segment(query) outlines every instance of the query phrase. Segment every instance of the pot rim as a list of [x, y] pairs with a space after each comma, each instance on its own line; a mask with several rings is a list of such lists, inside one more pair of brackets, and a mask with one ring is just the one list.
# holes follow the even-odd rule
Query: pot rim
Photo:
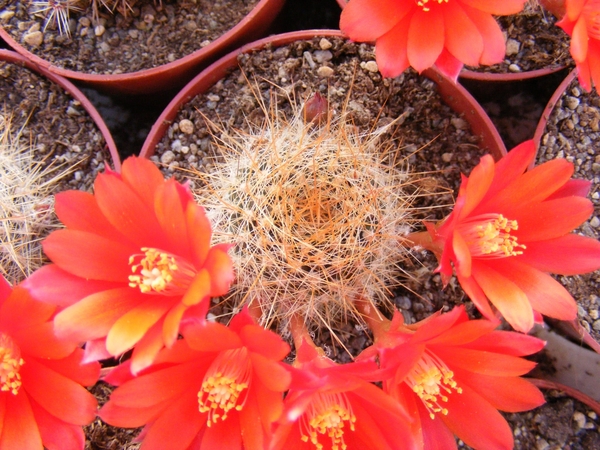
[[[33, 53], [20, 44], [0, 25], [0, 37], [14, 50], [41, 67], [66, 78], [77, 80], [98, 86], [104, 86], [117, 92], [129, 93], [127, 87], [131, 88], [133, 93], [144, 93], [143, 84], [150, 79], [160, 79], [162, 84], [173, 83], [173, 78], [200, 65], [204, 62], [209, 62], [228, 49], [242, 41], [244, 35], [250, 35], [258, 29], [265, 28], [271, 23], [284, 5], [285, 0], [259, 0], [255, 7], [234, 26], [208, 45], [176, 60], [156, 67], [137, 71], [118, 74], [94, 74], [58, 67], [47, 60]], [[158, 90], [156, 82], [147, 92]], [[126, 88], [121, 88], [120, 84], [125, 84]]]
[[459, 74], [459, 79], [473, 80], [487, 82], [511, 82], [520, 81], [543, 77], [563, 70], [569, 66], [566, 65], [559, 65], [561, 66], [541, 68], [529, 71], [504, 73], [480, 72], [474, 71], [469, 69], [463, 68]]
[[39, 66], [26, 58], [22, 55], [14, 51], [6, 49], [0, 49], [0, 60], [6, 61], [23, 66], [47, 78], [64, 89], [69, 95], [81, 103], [82, 106], [92, 119], [98, 128], [102, 135], [108, 148], [112, 161], [113, 166], [115, 171], [119, 172], [121, 167], [120, 157], [115, 143], [111, 133], [99, 112], [83, 92], [70, 81], [63, 77], [44, 68]]
[[598, 402], [587, 395], [569, 386], [556, 382], [540, 378], [532, 378], [526, 377], [525, 379], [529, 381], [537, 387], [543, 389], [552, 389], [561, 391], [573, 398], [585, 404], [595, 412], [600, 415], [600, 402]]
[[[340, 30], [315, 29], [295, 31], [269, 36], [247, 44], [222, 57], [201, 72], [194, 78], [173, 98], [160, 115], [152, 127], [142, 147], [140, 157], [149, 157], [153, 155], [156, 146], [161, 139], [176, 116], [181, 106], [197, 95], [207, 90], [226, 74], [228, 70], [235, 66], [237, 58], [240, 54], [260, 49], [270, 44], [276, 47], [282, 46], [298, 40], [309, 39], [316, 37], [334, 37], [347, 38]], [[440, 94], [445, 102], [454, 110], [462, 113], [472, 128], [472, 132], [480, 137], [482, 148], [486, 148], [497, 161], [508, 152], [497, 130], [489, 117], [475, 99], [464, 87], [448, 78], [432, 67], [422, 73], [438, 85]]]

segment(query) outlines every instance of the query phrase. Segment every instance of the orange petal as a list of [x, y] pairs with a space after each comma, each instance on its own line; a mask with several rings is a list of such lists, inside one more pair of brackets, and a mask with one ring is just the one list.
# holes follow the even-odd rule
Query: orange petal
[[525, 293], [515, 283], [487, 265], [482, 263], [473, 264], [473, 277], [491, 302], [514, 329], [526, 333], [533, 327], [533, 311]]
[[[597, 39], [591, 39], [588, 44], [589, 48], [587, 60], [590, 74], [591, 77], [595, 86], [600, 86], [600, 41]], [[591, 89], [587, 89], [588, 91]]]
[[472, 372], [492, 376], [519, 376], [527, 373], [536, 366], [535, 362], [529, 361], [519, 357], [484, 351], [472, 350], [467, 348], [451, 346], [435, 346], [435, 355], [447, 364], [450, 369], [459, 368]]
[[183, 315], [188, 308], [185, 304], [181, 303], [176, 303], [167, 314], [164, 320], [162, 330], [162, 338], [166, 346], [170, 348], [176, 340], [179, 333], [180, 325]]
[[97, 382], [100, 372], [100, 366], [98, 362], [86, 363], [82, 363], [84, 354], [82, 349], [78, 348], [67, 357], [58, 360], [54, 359], [47, 359], [43, 361], [44, 365], [55, 372], [60, 374], [84, 386], [92, 386]]
[[82, 342], [105, 337], [116, 320], [129, 311], [145, 301], [148, 297], [134, 289], [127, 287], [100, 292], [89, 296], [58, 313], [54, 319], [55, 329], [59, 337], [71, 340], [75, 342]]
[[27, 332], [31, 328], [41, 326], [50, 319], [56, 309], [54, 305], [38, 301], [32, 298], [28, 291], [21, 286], [17, 286], [12, 290], [7, 298], [0, 304], [0, 328], [4, 332], [11, 334], [23, 330]]
[[536, 268], [540, 271], [564, 275], [575, 275], [594, 271], [600, 269], [600, 242], [594, 239], [574, 234], [569, 234], [556, 239], [538, 242], [531, 242], [527, 243], [527, 247], [523, 254], [515, 257], [516, 260]]
[[120, 355], [134, 346], [156, 322], [160, 320], [173, 305], [178, 300], [163, 296], [152, 296], [148, 295], [145, 301], [136, 306], [118, 318], [108, 332], [106, 340], [106, 348], [111, 355], [116, 356]]
[[176, 181], [172, 179], [165, 183], [161, 183], [156, 190], [154, 204], [155, 212], [160, 225], [164, 232], [169, 243], [169, 247], [170, 252], [178, 255], [188, 260], [192, 259], [190, 250], [184, 208], [181, 202], [177, 188]]
[[109, 401], [99, 410], [98, 415], [102, 421], [112, 426], [124, 428], [134, 428], [143, 426], [157, 417], [171, 402], [167, 401], [144, 408], [127, 408], [118, 406], [113, 402]]
[[85, 425], [93, 421], [96, 415], [97, 401], [85, 388], [66, 377], [50, 369], [33, 358], [29, 358], [22, 367], [20, 372], [24, 386], [28, 394], [48, 412], [66, 422], [76, 425]]
[[468, 245], [462, 236], [457, 230], [453, 234], [452, 246], [455, 257], [454, 264], [457, 272], [462, 277], [467, 278], [471, 276], [472, 266], [472, 257]]
[[62, 421], [49, 413], [32, 399], [30, 398], [30, 403], [44, 446], [46, 450], [83, 449], [85, 445], [85, 437], [81, 426], [69, 424]]
[[290, 353], [290, 347], [279, 335], [258, 325], [249, 325], [242, 328], [239, 335], [242, 340], [243, 345], [247, 347], [249, 351], [257, 353], [275, 361], [279, 361], [285, 358]]
[[204, 265], [204, 268], [210, 272], [210, 296], [215, 297], [225, 295], [228, 291], [235, 278], [232, 261], [227, 252], [231, 246], [227, 244], [220, 244], [211, 248]]
[[417, 6], [410, 2], [382, 0], [353, 0], [342, 10], [339, 27], [341, 31], [354, 41], [363, 42], [367, 42], [374, 41], [381, 36], [390, 30], [410, 11]]
[[186, 213], [188, 236], [190, 241], [189, 244], [193, 258], [194, 265], [197, 267], [202, 267], [210, 249], [210, 242], [212, 234], [212, 228], [203, 208], [195, 203], [190, 202], [187, 206]]
[[455, 57], [465, 64], [473, 66], [478, 66], [484, 47], [484, 43], [481, 35], [477, 27], [472, 20], [466, 13], [459, 2], [452, 1], [445, 5], [443, 15], [444, 19], [445, 41], [445, 47]]
[[40, 434], [35, 421], [27, 395], [20, 394], [18, 395], [2, 395], [5, 399], [5, 413], [3, 422], [2, 433], [0, 436], [0, 448], [3, 450], [39, 450], [43, 448]]
[[109, 222], [131, 241], [135, 243], [140, 247], [147, 247], [164, 248], [165, 241], [163, 232], [155, 216], [154, 209], [145, 203], [140, 195], [126, 183], [117, 177], [99, 173], [94, 184], [95, 197], [100, 209]]
[[495, 164], [493, 158], [489, 155], [484, 155], [472, 171], [466, 184], [466, 189], [463, 190], [465, 199], [465, 203], [459, 215], [459, 220], [463, 219], [473, 211], [485, 196], [494, 178], [495, 168]]
[[378, 39], [376, 43], [376, 61], [381, 74], [385, 77], [394, 77], [398, 76], [407, 69], [410, 65], [407, 54], [408, 38], [408, 32], [410, 21], [410, 15], [401, 21], [389, 31]]
[[212, 322], [206, 322], [201, 325], [197, 324], [183, 327], [182, 333], [191, 348], [197, 351], [208, 352], [218, 352], [230, 349], [241, 347], [243, 344], [239, 336], [234, 332], [220, 323]]
[[43, 242], [43, 249], [47, 256], [60, 268], [74, 275], [87, 279], [126, 283], [131, 272], [128, 262], [129, 258], [137, 249], [132, 248], [94, 234], [74, 230], [62, 229], [53, 232]]
[[427, 346], [434, 345], [463, 345], [471, 342], [489, 333], [496, 328], [497, 324], [487, 320], [469, 320], [469, 321], [458, 324], [439, 336], [427, 342]]
[[408, 59], [412, 67], [420, 73], [433, 65], [441, 53], [444, 47], [444, 23], [441, 8], [433, 8], [431, 11], [425, 12], [419, 9], [414, 13], [409, 24], [407, 50]]
[[440, 415], [441, 419], [455, 435], [471, 447], [485, 449], [512, 449], [514, 444], [512, 431], [503, 417], [494, 407], [467, 386], [462, 385], [462, 394], [452, 392], [448, 397], [448, 402], [443, 405], [448, 409], [448, 415]]
[[571, 320], [577, 318], [577, 307], [575, 301], [565, 288], [553, 278], [549, 275], [516, 260], [511, 260], [504, 264], [494, 263], [493, 268], [506, 277], [511, 279], [526, 295], [533, 309], [545, 315], [562, 320]]
[[456, 380], [465, 380], [465, 383], [487, 401], [496, 409], [507, 412], [517, 412], [526, 411], [542, 405], [545, 401], [543, 394], [535, 386], [525, 379], [518, 377], [500, 377], [477, 374], [460, 369], [456, 369], [454, 372]]
[[529, 140], [520, 144], [511, 150], [495, 164], [495, 174], [493, 182], [488, 191], [486, 199], [491, 198], [504, 189], [524, 173], [529, 165], [533, 162], [537, 152], [536, 146], [533, 140]]
[[141, 158], [133, 156], [128, 158], [122, 163], [121, 174], [122, 179], [136, 194], [140, 196], [144, 203], [151, 209], [154, 205], [154, 198], [156, 190], [165, 183], [163, 175], [153, 162], [145, 158]]
[[483, 41], [483, 50], [478, 64], [489, 65], [500, 63], [504, 59], [505, 53], [505, 45], [502, 31], [494, 17], [489, 14], [463, 4], [464, 11], [475, 25], [481, 36]]
[[543, 349], [546, 342], [532, 336], [512, 331], [504, 331], [496, 330], [478, 338], [476, 341], [463, 345], [466, 348], [505, 354], [515, 356], [526, 356], [537, 352]]
[[489, 302], [484, 292], [478, 283], [472, 276], [467, 278], [457, 275], [457, 278], [461, 286], [465, 292], [485, 318], [491, 321], [497, 321], [496, 317], [490, 306]]
[[570, 0], [565, 2], [566, 6], [566, 16], [569, 20], [573, 21], [577, 20], [583, 9], [587, 1], [588, 0]]
[[160, 351], [165, 345], [163, 340], [162, 329], [163, 324], [159, 321], [152, 326], [137, 343], [134, 349], [131, 359], [131, 371], [134, 375], [138, 373], [151, 365]]
[[587, 30], [586, 22], [584, 18], [580, 18], [575, 24], [571, 38], [570, 52], [574, 60], [579, 63], [586, 60], [588, 55], [588, 42], [589, 38]]
[[186, 306], [196, 305], [206, 298], [211, 294], [211, 275], [208, 268], [202, 268], [195, 276], [182, 299], [181, 298], [181, 303]]
[[268, 389], [275, 392], [285, 392], [289, 387], [291, 380], [291, 375], [289, 371], [285, 369], [284, 365], [267, 358], [265, 356], [255, 353], [250, 353], [249, 357], [252, 363], [252, 369], [262, 384]]
[[517, 220], [519, 229], [510, 233], [516, 237], [519, 243], [527, 244], [532, 241], [544, 241], [564, 236], [578, 227], [590, 217], [594, 210], [594, 206], [590, 200], [580, 197], [565, 197], [526, 206], [526, 208], [514, 209], [509, 219]]
[[478, 0], [460, 0], [460, 2], [487, 13], [495, 15], [507, 15], [516, 14], [522, 11], [526, 0], [488, 0], [484, 1]]

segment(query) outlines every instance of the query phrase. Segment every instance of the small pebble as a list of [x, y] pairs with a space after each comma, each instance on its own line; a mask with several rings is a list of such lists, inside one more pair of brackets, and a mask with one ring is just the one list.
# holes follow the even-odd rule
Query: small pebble
[[161, 155], [160, 159], [161, 163], [166, 164], [168, 164], [174, 161], [176, 157], [173, 151], [167, 150]]
[[579, 106], [580, 102], [578, 98], [570, 96], [566, 96], [564, 100], [564, 103], [569, 109], [574, 110]]
[[34, 47], [36, 47], [40, 46], [43, 42], [44, 37], [42, 32], [40, 31], [35, 31], [33, 32], [24, 34], [23, 39], [25, 43]]
[[593, 323], [592, 328], [596, 331], [600, 331], [600, 320], [595, 320]]
[[514, 64], [510, 64], [508, 68], [510, 72], [521, 72], [521, 69], [519, 65], [512, 63]]
[[330, 41], [325, 38], [322, 38], [319, 43], [321, 50], [326, 50], [330, 49], [333, 45]]
[[97, 37], [101, 36], [103, 35], [105, 31], [105, 27], [102, 25], [98, 25], [94, 28], [94, 32]]
[[519, 53], [520, 47], [520, 42], [514, 39], [508, 39], [506, 43], [506, 55], [509, 56], [515, 55]]
[[596, 228], [600, 227], [600, 219], [598, 216], [594, 216], [590, 221], [590, 225], [595, 228]]
[[451, 162], [451, 161], [453, 157], [453, 153], [443, 153], [442, 156], [442, 160], [447, 163]]
[[578, 428], [580, 429], [584, 427], [586, 423], [586, 418], [584, 414], [578, 411], [576, 411], [573, 415], [573, 419], [577, 424]]
[[334, 73], [334, 69], [330, 67], [326, 66], [322, 66], [317, 69], [317, 74], [322, 78], [327, 78], [333, 75]]
[[15, 12], [13, 11], [3, 10], [5, 11], [0, 12], [0, 20], [5, 21], [7, 21], [12, 18], [15, 14]]
[[451, 121], [452, 125], [458, 130], [464, 130], [468, 128], [469, 127], [468, 122], [461, 118], [452, 118]]
[[379, 71], [376, 61], [372, 60], [364, 63], [364, 69], [370, 72], [375, 73]]
[[189, 120], [188, 119], [184, 119], [179, 122], [179, 128], [183, 133], [188, 134], [188, 135], [193, 133], [194, 131], [194, 127], [193, 123]]

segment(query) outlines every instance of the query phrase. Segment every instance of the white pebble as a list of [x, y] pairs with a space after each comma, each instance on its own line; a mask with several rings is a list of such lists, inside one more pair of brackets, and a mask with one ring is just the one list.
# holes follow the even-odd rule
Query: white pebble
[[40, 31], [33, 31], [35, 32], [26, 33], [23, 37], [23, 41], [27, 44], [36, 47], [40, 46], [43, 42], [43, 37], [44, 39], [43, 33]]
[[168, 164], [174, 161], [175, 159], [175, 155], [172, 151], [168, 150], [163, 153], [160, 158], [161, 163], [166, 164]]
[[370, 72], [375, 73], [379, 71], [376, 61], [372, 60], [370, 60], [361, 65], [364, 69]]
[[188, 119], [184, 119], [179, 122], [179, 128], [183, 133], [188, 134], [188, 135], [193, 133], [194, 131], [194, 127], [193, 123], [189, 120]]
[[510, 72], [521, 72], [521, 69], [519, 65], [512, 63], [514, 64], [510, 64], [508, 68]]
[[509, 56], [515, 55], [519, 53], [520, 47], [520, 42], [514, 39], [508, 39], [506, 43], [506, 55]]
[[334, 69], [330, 67], [326, 66], [322, 66], [317, 69], [317, 74], [322, 78], [327, 78], [333, 75], [334, 73]]
[[102, 25], [98, 25], [94, 28], [94, 32], [97, 37], [101, 36], [103, 35], [105, 31], [105, 27]]
[[578, 428], [580, 429], [584, 427], [586, 423], [586, 418], [584, 414], [578, 411], [576, 411], [573, 415], [573, 419], [577, 424]]
[[333, 45], [330, 41], [325, 38], [322, 38], [319, 43], [319, 48], [320, 46], [321, 50], [326, 50], [330, 49]]

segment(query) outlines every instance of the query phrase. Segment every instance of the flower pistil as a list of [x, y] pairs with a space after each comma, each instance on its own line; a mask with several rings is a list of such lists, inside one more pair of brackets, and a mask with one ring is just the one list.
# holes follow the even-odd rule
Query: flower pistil
[[21, 377], [19, 371], [24, 362], [24, 361], [21, 357], [21, 353], [19, 348], [9, 336], [4, 333], [0, 333], [0, 391], [5, 392], [10, 392], [16, 396], [21, 386]]
[[466, 242], [473, 257], [485, 256], [492, 257], [503, 257], [520, 255], [525, 246], [517, 242], [517, 238], [509, 233], [518, 229], [518, 224], [516, 220], [508, 220], [501, 214], [484, 214], [476, 217], [460, 225], [459, 230]]
[[164, 295], [182, 295], [190, 284], [195, 274], [195, 271], [191, 264], [184, 260], [169, 253], [153, 248], [141, 247], [142, 254], [135, 254], [130, 257], [129, 261], [133, 274], [129, 276], [129, 286], [133, 288], [139, 287], [141, 293], [160, 293]]
[[327, 435], [332, 441], [331, 450], [345, 450], [347, 446], [344, 441], [344, 432], [345, 422], [348, 422], [351, 431], [355, 431], [355, 426], [356, 418], [353, 413], [351, 405], [344, 393], [319, 393], [317, 398], [311, 402], [310, 408], [303, 416], [301, 426], [302, 433], [301, 438], [303, 442], [311, 442], [319, 450], [323, 450], [323, 445], [318, 442], [318, 434]]
[[241, 411], [245, 402], [245, 394], [240, 402], [240, 397], [250, 384], [251, 369], [248, 358], [248, 352], [246, 347], [224, 351], [217, 357], [206, 374], [198, 395], [199, 411], [203, 413], [209, 412], [207, 423], [209, 427], [219, 419], [226, 420], [230, 410]]
[[438, 358], [434, 354], [426, 352], [407, 376], [406, 382], [422, 401], [429, 412], [431, 419], [435, 419], [435, 413], [448, 414], [448, 409], [441, 405], [441, 402], [448, 402], [448, 394], [454, 391], [461, 394], [463, 389], [459, 387], [454, 379], [454, 373]]

